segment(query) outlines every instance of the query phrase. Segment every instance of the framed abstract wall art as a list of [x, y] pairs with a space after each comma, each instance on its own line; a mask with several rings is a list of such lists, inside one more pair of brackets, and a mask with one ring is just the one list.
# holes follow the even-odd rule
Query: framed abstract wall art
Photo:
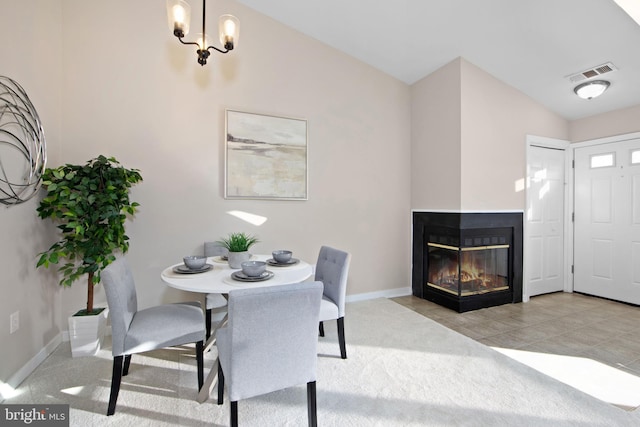
[[308, 200], [307, 150], [307, 121], [303, 119], [289, 118], [230, 110], [226, 110], [225, 147], [225, 198], [232, 199]]

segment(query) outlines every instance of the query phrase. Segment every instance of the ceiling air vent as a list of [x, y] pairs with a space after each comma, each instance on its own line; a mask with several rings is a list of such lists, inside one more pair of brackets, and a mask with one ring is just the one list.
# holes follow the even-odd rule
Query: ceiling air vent
[[576, 83], [585, 80], [607, 73], [618, 70], [616, 66], [610, 62], [588, 69], [584, 71], [567, 76], [567, 77], [571, 82]]

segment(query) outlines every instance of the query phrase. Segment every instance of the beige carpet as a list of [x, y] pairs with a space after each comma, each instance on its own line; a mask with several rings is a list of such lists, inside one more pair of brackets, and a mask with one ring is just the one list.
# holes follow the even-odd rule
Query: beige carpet
[[[640, 414], [636, 411], [628, 412], [579, 391], [386, 299], [348, 304], [345, 323], [349, 359], [339, 359], [334, 322], [325, 324], [326, 338], [320, 338], [318, 374], [318, 421], [321, 426], [640, 426]], [[71, 359], [68, 344], [64, 343], [18, 389], [19, 395], [3, 403], [69, 403], [71, 407], [71, 425], [174, 426], [228, 425], [229, 405], [217, 406], [212, 399], [201, 405], [195, 401], [195, 363], [190, 347], [152, 352], [134, 356], [129, 376], [124, 379], [115, 416], [105, 417], [111, 373], [110, 349], [106, 348], [93, 358]], [[241, 426], [306, 426], [306, 386], [294, 388], [239, 402], [239, 418]], [[211, 367], [213, 354], [209, 354], [204, 366]]]

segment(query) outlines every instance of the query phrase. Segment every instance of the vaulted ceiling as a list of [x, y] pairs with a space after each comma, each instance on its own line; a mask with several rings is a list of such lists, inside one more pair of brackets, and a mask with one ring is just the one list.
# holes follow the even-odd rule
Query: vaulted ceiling
[[[243, 4], [297, 30], [346, 53], [408, 84], [412, 84], [456, 58], [462, 57], [567, 119], [572, 120], [640, 104], [640, 27], [612, 0], [395, 0], [383, 2], [367, 0], [238, 0]], [[614, 70], [585, 80], [605, 79], [611, 82], [610, 88], [599, 98], [584, 100], [574, 95], [573, 88], [581, 82], [568, 77], [610, 62]]]

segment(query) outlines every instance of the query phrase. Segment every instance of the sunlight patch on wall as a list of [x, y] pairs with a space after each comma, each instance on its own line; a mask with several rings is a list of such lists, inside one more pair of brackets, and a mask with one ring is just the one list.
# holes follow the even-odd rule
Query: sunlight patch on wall
[[244, 221], [255, 226], [259, 226], [263, 224], [267, 221], [267, 217], [249, 213], [248, 212], [233, 210], [235, 211], [228, 211], [227, 213]]

